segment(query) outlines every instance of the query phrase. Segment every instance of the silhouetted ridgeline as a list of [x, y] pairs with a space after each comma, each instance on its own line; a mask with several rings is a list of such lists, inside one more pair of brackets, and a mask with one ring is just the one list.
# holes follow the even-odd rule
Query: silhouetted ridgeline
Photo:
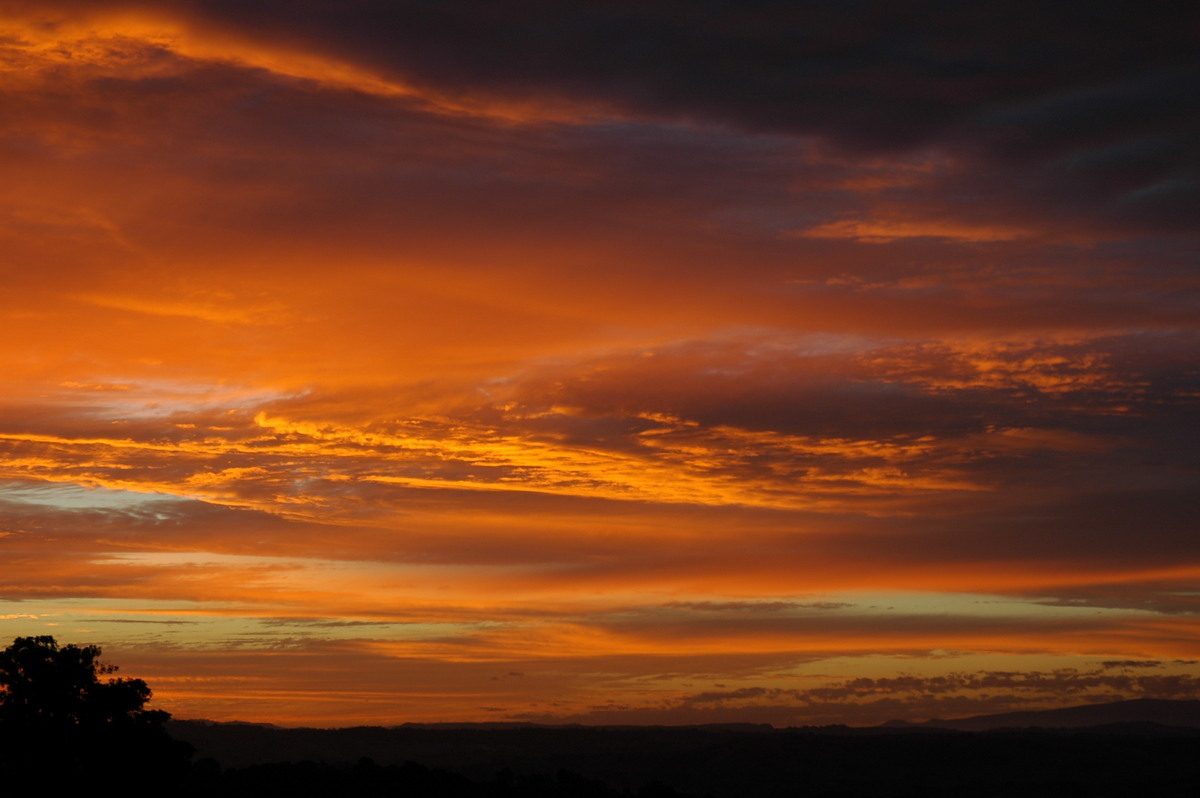
[[[918, 726], [859, 729], [832, 727], [775, 730], [768, 727], [561, 727], [494, 724], [468, 725], [415, 725], [324, 730], [181, 721], [170, 723], [169, 732], [196, 747], [196, 794], [247, 795], [301, 795], [507, 796], [595, 796], [754, 798], [950, 796], [1110, 797], [1200, 795], [1200, 717], [1193, 726], [1171, 726], [1144, 720], [1147, 710], [1186, 720], [1198, 702], [1157, 702], [1160, 706], [1123, 707], [1110, 704], [1107, 713], [1035, 714], [1034, 722], [1047, 727], [1094, 715], [1105, 725], [1084, 729], [1003, 729], [968, 732]], [[1132, 717], [1130, 722], [1107, 722], [1110, 717]], [[984, 718], [971, 721], [986, 729]]]
[[950, 720], [937, 719], [915, 724], [893, 721], [886, 725], [890, 728], [910, 728], [918, 726], [966, 731], [984, 731], [1003, 728], [1093, 728], [1101, 726], [1140, 724], [1156, 724], [1162, 726], [1200, 728], [1200, 700], [1176, 700], [1138, 699], [1099, 704], [1091, 704], [1052, 710], [1002, 713]]

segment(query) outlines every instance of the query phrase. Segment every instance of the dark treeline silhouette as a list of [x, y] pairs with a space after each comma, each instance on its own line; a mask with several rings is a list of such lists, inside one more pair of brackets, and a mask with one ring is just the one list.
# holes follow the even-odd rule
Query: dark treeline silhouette
[[1019, 795], [1025, 798], [1195, 798], [1200, 792], [1200, 729], [1141, 723], [1071, 730], [1014, 729], [974, 732], [917, 727], [862, 729], [836, 727], [777, 730], [764, 726], [606, 728], [499, 725], [372, 727], [324, 730], [170, 720], [167, 712], [145, 709], [152, 692], [142, 680], [114, 677], [95, 646], [60, 645], [51, 637], [17, 638], [0, 656], [0, 782], [60, 794], [84, 789], [103, 794], [244, 798], [321, 796], [423, 798], [979, 798]]
[[[1082, 730], [1014, 729], [979, 733], [932, 729], [851, 729], [843, 727], [797, 729], [694, 727], [522, 727], [514, 726], [361, 728], [326, 730], [181, 722], [171, 727], [203, 755], [238, 763], [213, 777], [229, 795], [251, 796], [268, 784], [289, 784], [288, 795], [502, 796], [686, 798], [961, 798], [1011, 796], [1034, 798], [1194, 798], [1200, 794], [1200, 729], [1174, 728], [1149, 724]], [[355, 752], [373, 757], [353, 763]], [[335, 784], [341, 792], [321, 792]]]
[[474, 780], [457, 773], [409, 762], [402, 765], [379, 765], [367, 758], [352, 766], [318, 763], [306, 760], [296, 763], [277, 763], [254, 765], [221, 772], [213, 770], [206, 777], [193, 780], [193, 793], [226, 796], [230, 798], [259, 798], [270, 795], [284, 795], [299, 798], [331, 796], [430, 798], [691, 798], [661, 784], [651, 783], [636, 791], [619, 790], [601, 781], [562, 769], [555, 774], [515, 774], [510, 770], [502, 770], [487, 780]]

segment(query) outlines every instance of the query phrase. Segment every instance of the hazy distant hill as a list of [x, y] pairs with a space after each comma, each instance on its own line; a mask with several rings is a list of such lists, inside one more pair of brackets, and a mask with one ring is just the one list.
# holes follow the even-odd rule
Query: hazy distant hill
[[1101, 704], [1084, 705], [1052, 710], [1015, 712], [948, 720], [936, 719], [918, 724], [892, 722], [886, 725], [892, 729], [913, 728], [934, 728], [964, 731], [984, 731], [1006, 728], [1080, 729], [1094, 727], [1139, 724], [1153, 724], [1176, 727], [1200, 728], [1200, 700], [1175, 700], [1137, 699]]
[[601, 727], [491, 724], [408, 725], [394, 728], [368, 727], [328, 730], [180, 721], [170, 724], [171, 734], [196, 746], [196, 759], [213, 758], [224, 767], [250, 772], [257, 763], [312, 761], [350, 770], [364, 756], [385, 767], [410, 762], [460, 775], [476, 784], [502, 785], [515, 776], [573, 774], [599, 781], [620, 793], [636, 795], [649, 785], [665, 785], [681, 796], [788, 798], [837, 795], [846, 798], [950, 798], [1015, 795], [1030, 798], [1154, 796], [1158, 798], [1194, 798], [1200, 794], [1200, 759], [1194, 755], [1200, 739], [1200, 701], [1132, 701], [1043, 712], [1015, 713], [924, 724], [853, 729], [844, 726], [774, 729], [764, 726], [686, 727]]

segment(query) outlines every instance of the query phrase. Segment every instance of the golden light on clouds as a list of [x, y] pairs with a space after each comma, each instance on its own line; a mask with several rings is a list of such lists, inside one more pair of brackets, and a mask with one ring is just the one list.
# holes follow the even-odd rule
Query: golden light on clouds
[[[1171, 32], [1090, 74], [994, 61], [976, 71], [899, 55], [886, 27], [820, 46], [778, 38], [813, 10], [683, 21], [653, 10], [557, 9], [536, 20], [522, 9], [307, 4], [55, 3], [0, 5], [0, 335], [0, 618], [7, 633], [100, 644], [177, 716], [327, 725], [422, 720], [860, 723], [1141, 696], [1194, 697], [1197, 687], [1196, 362], [1194, 166], [1178, 155], [1192, 128], [1169, 98], [1195, 61]], [[923, 30], [915, 46], [943, 53], [940, 33]], [[797, 63], [780, 74], [769, 52]], [[996, 41], [973, 42], [985, 62]]]

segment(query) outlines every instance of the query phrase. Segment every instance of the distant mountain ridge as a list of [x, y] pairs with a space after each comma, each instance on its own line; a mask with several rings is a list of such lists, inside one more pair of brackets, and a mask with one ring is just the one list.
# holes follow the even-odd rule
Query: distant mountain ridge
[[1141, 724], [1195, 728], [1200, 728], [1200, 700], [1135, 699], [1101, 704], [1090, 704], [1050, 710], [1013, 712], [946, 720], [934, 719], [920, 723], [891, 721], [884, 726], [891, 728], [931, 728], [964, 731], [986, 731], [1004, 728], [1082, 729], [1092, 727]]
[[[728, 798], [794, 798], [798, 795], [878, 797], [908, 795], [953, 798], [970, 795], [1081, 796], [1112, 798], [1127, 796], [1200, 796], [1200, 760], [1194, 755], [1200, 738], [1200, 701], [1137, 700], [1038, 712], [1018, 712], [920, 724], [899, 723], [865, 728], [842, 726], [775, 728], [744, 723], [734, 726], [547, 726], [516, 724], [416, 724], [387, 728], [302, 729], [192, 721], [172, 721], [170, 734], [195, 746], [195, 759], [209, 772], [246, 769], [230, 778], [304, 777], [298, 783], [310, 789], [310, 778], [352, 778], [448, 773], [475, 784], [485, 796], [627, 798], [632, 795]], [[316, 794], [302, 790], [229, 793], [241, 795]], [[452, 792], [399, 791], [388, 794], [450, 796]], [[536, 792], [513, 791], [518, 784], [541, 785]], [[608, 787], [582, 790], [588, 779]], [[269, 763], [296, 763], [293, 767], [258, 767]], [[409, 768], [398, 774], [383, 768]]]

